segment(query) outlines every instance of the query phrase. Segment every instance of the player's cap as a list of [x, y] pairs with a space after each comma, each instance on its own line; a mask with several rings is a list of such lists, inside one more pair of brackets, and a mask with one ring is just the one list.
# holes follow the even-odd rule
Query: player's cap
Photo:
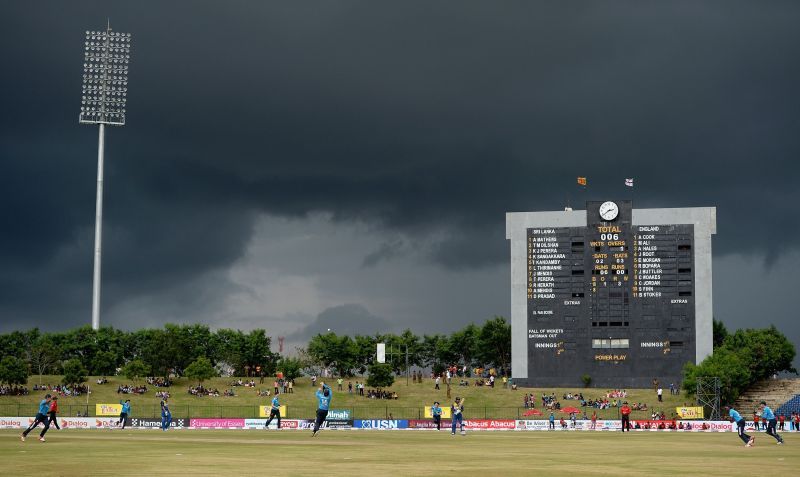
[[765, 405], [766, 407], [766, 401], [763, 400], [761, 401], [760, 402], [761, 405]]

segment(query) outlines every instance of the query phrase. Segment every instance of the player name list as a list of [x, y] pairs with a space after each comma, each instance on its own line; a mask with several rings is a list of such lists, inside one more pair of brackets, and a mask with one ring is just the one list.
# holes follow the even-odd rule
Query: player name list
[[528, 300], [548, 300], [572, 297], [571, 286], [571, 244], [569, 229], [561, 228], [528, 229], [528, 265], [527, 269], [528, 277], [527, 296]]

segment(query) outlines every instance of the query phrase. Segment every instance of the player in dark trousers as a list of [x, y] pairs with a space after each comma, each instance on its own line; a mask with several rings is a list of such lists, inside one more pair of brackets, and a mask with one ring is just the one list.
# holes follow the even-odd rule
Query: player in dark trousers
[[122, 405], [121, 412], [119, 417], [119, 421], [117, 423], [117, 428], [121, 424], [123, 430], [125, 427], [127, 418], [130, 416], [131, 410], [130, 399], [123, 401], [121, 399], [120, 404]]
[[161, 411], [162, 421], [161, 430], [166, 431], [169, 429], [172, 419], [171, 413], [169, 409], [168, 398], [164, 397], [161, 402]]
[[271, 407], [269, 419], [265, 422], [265, 428], [269, 429], [268, 428], [274, 417], [277, 417], [277, 429], [281, 429], [281, 423], [280, 406], [278, 396], [274, 396], [274, 397], [271, 403]]
[[782, 445], [784, 442], [782, 437], [777, 433], [776, 428], [777, 420], [772, 410], [767, 406], [766, 402], [762, 400], [760, 403], [761, 412], [761, 416], [763, 420], [767, 422], [767, 429], [766, 433], [776, 439], [778, 445]]
[[332, 396], [332, 390], [326, 383], [322, 382], [320, 387], [316, 392], [316, 396], [318, 400], [318, 408], [316, 414], [316, 421], [313, 430], [312, 437], [316, 435], [327, 416]]
[[57, 420], [58, 408], [58, 397], [54, 396], [50, 403], [48, 427], [52, 423], [56, 428], [57, 430], [61, 430]]
[[456, 432], [457, 426], [460, 426], [460, 431], [462, 435], [466, 435], [466, 434], [463, 422], [463, 402], [466, 400], [459, 397], [455, 397], [455, 402], [451, 406], [451, 412], [452, 416], [451, 425], [451, 435], [455, 436]]
[[50, 409], [51, 394], [47, 394], [44, 399], [40, 401], [38, 410], [34, 421], [21, 435], [21, 440], [24, 442], [28, 433], [38, 426], [40, 423], [44, 424], [44, 427], [40, 434], [39, 441], [45, 442], [44, 436], [49, 428], [48, 414]]
[[752, 447], [754, 443], [755, 437], [751, 437], [745, 433], [745, 428], [746, 422], [744, 418], [734, 409], [730, 407], [725, 408], [728, 412], [731, 421], [737, 425], [737, 431], [739, 436], [745, 444], [746, 447]]
[[433, 403], [433, 406], [431, 407], [431, 411], [434, 423], [436, 424], [437, 431], [439, 431], [441, 427], [441, 423], [442, 409], [438, 401]]
[[626, 431], [631, 432], [630, 416], [631, 410], [626, 401], [620, 409], [622, 433]]

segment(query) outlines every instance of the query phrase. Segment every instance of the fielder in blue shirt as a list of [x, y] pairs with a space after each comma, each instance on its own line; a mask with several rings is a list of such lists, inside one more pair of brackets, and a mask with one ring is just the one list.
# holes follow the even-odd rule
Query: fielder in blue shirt
[[767, 422], [767, 434], [775, 438], [778, 445], [782, 445], [784, 441], [782, 437], [778, 434], [776, 430], [777, 420], [773, 412], [767, 405], [765, 401], [761, 401], [760, 405], [761, 411], [761, 416], [763, 420]]
[[318, 408], [316, 414], [316, 419], [312, 435], [312, 437], [316, 435], [320, 427], [325, 420], [327, 416], [332, 396], [332, 390], [326, 383], [322, 382], [320, 387], [315, 394], [318, 401]]
[[122, 405], [121, 412], [117, 424], [118, 428], [121, 423], [123, 430], [125, 427], [127, 418], [130, 416], [131, 408], [130, 399], [124, 401], [120, 400], [120, 404]]
[[736, 423], [737, 427], [737, 431], [739, 436], [745, 444], [746, 447], [752, 447], [754, 442], [755, 438], [750, 436], [745, 433], [745, 428], [746, 422], [744, 418], [734, 409], [730, 407], [725, 407], [728, 411], [729, 416], [732, 422]]
[[49, 428], [49, 422], [48, 415], [50, 408], [51, 394], [46, 394], [45, 398], [40, 401], [37, 413], [33, 422], [21, 435], [21, 440], [24, 442], [28, 433], [38, 426], [40, 423], [45, 425], [40, 434], [39, 441], [45, 442], [44, 436]]
[[431, 407], [431, 411], [434, 422], [438, 432], [440, 429], [441, 423], [442, 409], [438, 401], [433, 403], [433, 406]]
[[275, 396], [271, 403], [271, 407], [269, 419], [265, 422], [265, 428], [268, 428], [274, 417], [277, 417], [277, 429], [281, 429], [281, 423], [280, 406], [278, 396]]

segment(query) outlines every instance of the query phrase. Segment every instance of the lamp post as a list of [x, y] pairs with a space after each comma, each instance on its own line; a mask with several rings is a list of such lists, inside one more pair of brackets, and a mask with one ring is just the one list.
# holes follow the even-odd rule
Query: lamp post
[[84, 70], [82, 88], [82, 98], [79, 119], [80, 124], [99, 125], [98, 144], [98, 158], [96, 204], [92, 313], [92, 329], [99, 330], [102, 236], [103, 181], [105, 125], [123, 126], [125, 122], [128, 70], [131, 35], [115, 32], [108, 25], [105, 31], [86, 31], [84, 51]]

